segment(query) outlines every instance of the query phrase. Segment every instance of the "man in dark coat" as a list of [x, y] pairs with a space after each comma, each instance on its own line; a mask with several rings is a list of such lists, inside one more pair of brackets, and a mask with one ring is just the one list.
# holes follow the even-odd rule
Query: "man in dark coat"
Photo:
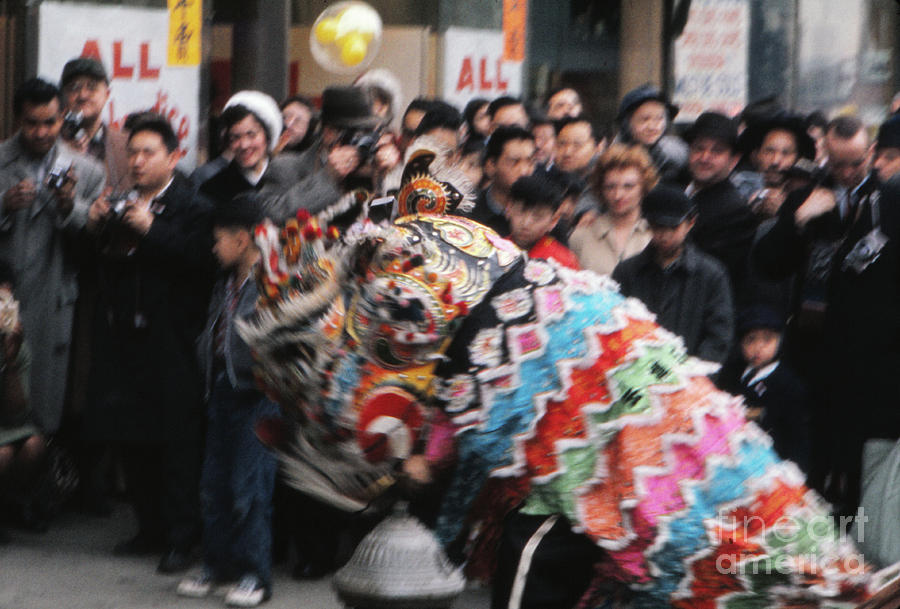
[[701, 250], [719, 260], [727, 268], [734, 293], [740, 295], [746, 274], [747, 262], [758, 220], [753, 215], [747, 203], [729, 179], [729, 175], [736, 165], [740, 157], [737, 150], [737, 131], [732, 120], [720, 113], [710, 112], [700, 115], [685, 136], [689, 144], [689, 168], [692, 180], [686, 191], [697, 207], [697, 222], [691, 234], [692, 241]]
[[535, 169], [535, 147], [533, 134], [526, 129], [516, 126], [501, 126], [494, 131], [486, 145], [484, 164], [484, 173], [490, 180], [490, 185], [479, 193], [473, 209], [461, 214], [489, 227], [502, 235], [509, 234], [510, 228], [505, 215], [505, 210], [510, 200], [510, 190], [514, 182], [520, 178], [532, 174]]
[[99, 295], [95, 321], [95, 358], [90, 381], [86, 432], [121, 447], [127, 486], [138, 519], [138, 535], [117, 545], [115, 552], [122, 555], [163, 554], [158, 570], [169, 573], [187, 568], [189, 552], [199, 538], [198, 489], [202, 444], [201, 376], [193, 354], [196, 339], [202, 327], [211, 275], [210, 237], [207, 224], [209, 205], [195, 198], [189, 182], [174, 170], [178, 159], [177, 138], [164, 117], [148, 116], [136, 123], [128, 138], [129, 166], [135, 186], [127, 201], [117, 203], [101, 196], [90, 207], [87, 227], [99, 247]]
[[823, 490], [841, 512], [854, 513], [859, 499], [862, 444], [869, 438], [900, 438], [900, 416], [896, 407], [900, 397], [900, 317], [900, 218], [897, 213], [900, 193], [894, 184], [881, 186], [869, 172], [872, 151], [864, 125], [857, 119], [843, 116], [831, 122], [826, 131], [829, 176], [826, 183], [793, 191], [781, 208], [777, 222], [755, 247], [754, 260], [762, 271], [778, 278], [796, 271], [794, 322], [788, 333], [789, 351], [823, 404], [814, 423], [812, 484], [820, 486], [828, 473], [833, 484]]

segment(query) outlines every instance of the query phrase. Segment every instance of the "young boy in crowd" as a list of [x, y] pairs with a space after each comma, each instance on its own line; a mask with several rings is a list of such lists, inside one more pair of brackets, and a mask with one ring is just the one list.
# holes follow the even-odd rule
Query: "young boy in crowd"
[[713, 362], [724, 363], [732, 344], [734, 325], [731, 292], [727, 272], [721, 263], [700, 251], [686, 240], [696, 220], [697, 208], [682, 190], [671, 186], [659, 185], [645, 195], [642, 205], [643, 214], [651, 228], [651, 241], [642, 252], [619, 263], [611, 275], [621, 286], [622, 294], [639, 298], [657, 317], [657, 322], [668, 330], [683, 337], [688, 354]]
[[232, 606], [254, 607], [271, 596], [271, 521], [272, 497], [277, 467], [276, 459], [256, 438], [254, 431], [257, 420], [277, 414], [277, 406], [256, 389], [252, 372], [253, 362], [250, 350], [237, 331], [236, 322], [252, 314], [258, 296], [252, 271], [260, 256], [253, 239], [253, 228], [263, 217], [257, 194], [248, 191], [219, 206], [213, 212], [214, 253], [225, 273], [214, 290], [206, 326], [199, 342], [199, 358], [205, 374], [208, 405], [207, 435], [200, 493], [203, 522], [203, 566], [201, 574], [182, 579], [176, 591], [182, 596], [205, 597], [216, 583], [238, 580], [227, 592], [225, 603]]
[[541, 174], [537, 173], [517, 179], [510, 188], [510, 200], [505, 212], [510, 228], [509, 239], [534, 258], [552, 259], [572, 269], [579, 269], [577, 259], [571, 251], [549, 234], [557, 224], [561, 216], [561, 206], [564, 193], [548, 178]]
[[804, 471], [808, 471], [810, 455], [810, 420], [808, 391], [801, 379], [784, 363], [779, 360], [780, 350], [785, 321], [771, 306], [759, 304], [743, 309], [738, 317], [738, 328], [741, 354], [746, 365], [740, 372], [740, 377], [731, 379], [729, 390], [744, 397], [748, 406], [747, 413], [748, 418], [755, 421], [773, 437], [775, 451], [783, 458], [793, 461]]

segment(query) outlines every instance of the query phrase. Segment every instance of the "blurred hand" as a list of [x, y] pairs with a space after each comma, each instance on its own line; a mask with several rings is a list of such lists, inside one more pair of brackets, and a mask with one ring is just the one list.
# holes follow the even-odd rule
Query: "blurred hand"
[[376, 171], [383, 173], [387, 173], [399, 164], [402, 159], [402, 155], [391, 134], [383, 134], [379, 140], [374, 157], [374, 164]]
[[356, 147], [352, 146], [337, 146], [330, 151], [328, 157], [328, 170], [337, 180], [341, 180], [358, 168], [360, 161], [359, 153]]
[[123, 217], [123, 222], [130, 227], [136, 232], [141, 235], [146, 235], [149, 231], [154, 220], [154, 215], [149, 209], [149, 207], [142, 204], [129, 203], [125, 210]]
[[403, 462], [402, 467], [403, 471], [409, 478], [413, 482], [424, 485], [431, 483], [433, 479], [430, 466], [427, 459], [424, 455], [411, 455]]
[[112, 187], [108, 186], [104, 190], [100, 196], [91, 205], [88, 211], [87, 226], [88, 230], [93, 231], [102, 223], [109, 213], [110, 205], [108, 198], [112, 191]]
[[61, 187], [55, 191], [55, 196], [57, 204], [57, 210], [61, 216], [66, 217], [70, 214], [74, 206], [75, 190], [77, 183], [77, 177], [72, 167], [66, 173], [65, 178]]
[[24, 179], [4, 193], [2, 203], [4, 212], [8, 213], [29, 207], [35, 200], [37, 193], [37, 189], [35, 183], [29, 179]]
[[803, 203], [796, 211], [794, 215], [795, 223], [798, 228], [802, 228], [811, 220], [831, 211], [836, 205], [836, 198], [831, 190], [823, 188], [815, 188]]
[[770, 218], [776, 216], [786, 197], [784, 190], [780, 188], [767, 188], [753, 196], [753, 208], [755, 212], [765, 217]]

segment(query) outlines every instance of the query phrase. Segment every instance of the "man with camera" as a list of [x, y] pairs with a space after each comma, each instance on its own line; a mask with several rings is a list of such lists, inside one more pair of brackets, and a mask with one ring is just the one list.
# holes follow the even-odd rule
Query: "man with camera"
[[109, 81], [106, 71], [99, 60], [88, 57], [78, 57], [66, 63], [62, 72], [60, 83], [66, 110], [61, 134], [64, 140], [75, 149], [103, 163], [107, 173], [107, 183], [117, 190], [125, 190], [129, 185], [126, 149], [127, 137], [123, 132], [112, 127], [103, 121], [102, 112], [110, 96]]
[[305, 209], [314, 215], [336, 201], [346, 192], [361, 184], [354, 178], [365, 178], [363, 170], [372, 170], [371, 163], [378, 138], [376, 130], [381, 120], [372, 113], [371, 105], [364, 91], [357, 87], [328, 87], [323, 93], [321, 114], [322, 132], [319, 144], [302, 153], [298, 163], [298, 182], [273, 202], [267, 202], [266, 207], [277, 210], [278, 219], [290, 218], [300, 209]]
[[[825, 174], [787, 196], [773, 227], [761, 238], [754, 250], [754, 261], [769, 277], [780, 278], [796, 273], [793, 302], [795, 308], [786, 339], [788, 352], [824, 405], [815, 412], [811, 484], [822, 489], [840, 513], [855, 513], [859, 498], [862, 445], [868, 438], [900, 438], [900, 414], [895, 407], [900, 399], [900, 318], [896, 315], [900, 307], [900, 192], [896, 185], [881, 185], [871, 172], [872, 148], [864, 124], [855, 117], [838, 117], [827, 125], [825, 140], [828, 156]], [[831, 481], [823, 488], [826, 477]]]
[[815, 142], [807, 133], [805, 123], [802, 117], [781, 112], [768, 118], [757, 121], [751, 124], [740, 134], [738, 145], [749, 156], [761, 187], [750, 193], [749, 200], [752, 211], [758, 216], [765, 219], [775, 217], [789, 190], [789, 180], [792, 169], [800, 158], [812, 162], [815, 158]]
[[64, 144], [59, 137], [63, 121], [62, 102], [59, 91], [54, 85], [40, 79], [32, 79], [23, 83], [14, 96], [13, 108], [19, 130], [14, 136], [0, 145], [0, 257], [11, 265], [18, 279], [18, 296], [21, 302], [23, 325], [32, 350], [31, 398], [36, 421], [45, 433], [55, 433], [60, 425], [66, 386], [74, 307], [77, 295], [77, 261], [73, 248], [74, 240], [85, 224], [89, 203], [101, 193], [105, 177], [100, 165]]
[[129, 497], [137, 515], [138, 534], [115, 547], [116, 555], [162, 555], [158, 568], [162, 573], [187, 569], [191, 548], [199, 539], [198, 489], [202, 439], [201, 375], [193, 355], [195, 342], [202, 327], [212, 276], [211, 237], [208, 225], [210, 205], [195, 195], [189, 181], [174, 169], [179, 159], [177, 138], [165, 117], [147, 114], [135, 122], [128, 139], [129, 166], [134, 190], [112, 198], [109, 187], [90, 207], [86, 226], [100, 253], [98, 262], [99, 290], [94, 319], [94, 346], [84, 433], [86, 440], [120, 447]]

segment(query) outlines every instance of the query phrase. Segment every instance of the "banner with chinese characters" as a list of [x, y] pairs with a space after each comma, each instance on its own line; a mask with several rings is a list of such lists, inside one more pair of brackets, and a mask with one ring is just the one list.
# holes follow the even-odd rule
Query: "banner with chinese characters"
[[510, 62], [523, 62], [525, 58], [528, 7], [527, 0], [503, 0], [503, 7], [502, 24], [504, 41], [503, 60]]
[[681, 107], [677, 121], [692, 121], [703, 111], [712, 110], [719, 111], [731, 116], [737, 114], [747, 102], [748, 88], [748, 63], [750, 18], [748, 0], [692, 0], [687, 23], [682, 35], [676, 40], [674, 47], [675, 87], [672, 101]]
[[70, 59], [81, 56], [95, 57], [104, 65], [110, 80], [110, 97], [103, 111], [103, 121], [118, 128], [129, 113], [149, 110], [160, 113], [169, 120], [178, 137], [183, 169], [190, 170], [196, 165], [197, 130], [199, 122], [199, 66], [171, 66], [166, 62], [170, 15], [166, 9], [43, 1], [39, 8], [38, 75], [51, 82], [58, 82], [64, 65]]
[[200, 64], [201, 56], [202, 0], [168, 0], [169, 17], [168, 66], [195, 66]]

